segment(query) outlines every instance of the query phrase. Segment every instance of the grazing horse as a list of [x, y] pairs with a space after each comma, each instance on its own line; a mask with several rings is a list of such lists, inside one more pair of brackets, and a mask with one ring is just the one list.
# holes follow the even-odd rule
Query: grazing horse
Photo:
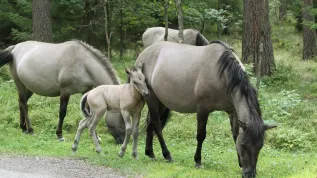
[[[146, 97], [149, 93], [145, 82], [145, 78], [141, 71], [141, 68], [132, 68], [131, 70], [127, 69], [125, 70], [128, 75], [128, 83], [121, 85], [102, 85], [97, 87], [85, 94], [83, 96], [80, 103], [80, 108], [85, 118], [79, 122], [78, 130], [74, 140], [72, 149], [75, 153], [78, 147], [79, 140], [84, 129], [88, 128], [96, 147], [96, 151], [98, 154], [102, 151], [97, 137], [95, 133], [96, 126], [101, 118], [105, 113], [109, 109], [113, 110], [117, 110], [121, 112], [124, 119], [125, 124], [126, 132], [125, 138], [120, 151], [119, 156], [123, 156], [127, 147], [131, 135], [133, 132], [133, 152], [132, 154], [136, 159], [138, 154], [137, 149], [137, 141], [139, 130], [139, 123], [141, 115], [141, 112], [144, 106], [145, 102], [142, 96]], [[130, 116], [132, 116], [132, 127], [131, 129]]]
[[[160, 27], [151, 27], [153, 28], [149, 28], [143, 33], [142, 38], [143, 44], [145, 48], [155, 43], [160, 41], [164, 41], [165, 29], [166, 28]], [[198, 46], [202, 46], [210, 44], [208, 40], [199, 32], [196, 30], [190, 29], [187, 29], [183, 30], [184, 39], [184, 43], [186, 44]], [[168, 36], [167, 41], [178, 43], [179, 39], [178, 34], [179, 36], [179, 30], [169, 29], [168, 30]]]
[[[10, 70], [18, 91], [20, 115], [20, 127], [23, 132], [33, 134], [33, 129], [28, 114], [28, 110], [27, 103], [33, 93], [43, 96], [55, 97], [60, 95], [60, 108], [58, 125], [56, 130], [56, 134], [59, 140], [63, 142], [62, 129], [63, 122], [66, 114], [68, 102], [71, 95], [78, 93], [83, 93], [88, 91], [94, 87], [105, 84], [111, 84], [115, 85], [119, 84], [119, 80], [116, 75], [108, 59], [103, 56], [100, 52], [84, 42], [75, 40], [57, 44], [32, 41], [28, 41], [20, 43], [14, 46], [10, 46], [6, 50], [0, 51], [0, 67], [9, 63]], [[118, 143], [122, 142], [124, 135], [124, 124], [120, 113], [113, 112], [109, 112], [107, 123], [110, 131]]]
[[139, 56], [136, 61], [135, 66], [138, 67], [143, 63], [143, 70], [150, 93], [149, 97], [146, 100], [149, 110], [150, 117], [147, 130], [145, 154], [151, 158], [156, 158], [153, 149], [153, 136], [155, 131], [161, 146], [163, 155], [167, 161], [172, 161], [172, 158], [162, 135], [162, 126], [166, 122], [169, 110], [173, 110], [183, 113], [197, 113], [197, 146], [194, 158], [197, 168], [201, 167], [201, 151], [203, 142], [206, 136], [206, 126], [209, 113], [217, 110], [228, 112], [230, 119], [232, 133], [239, 159], [239, 164], [242, 168], [242, 173], [243, 177], [256, 177], [256, 165], [259, 153], [263, 146], [264, 138], [264, 132], [275, 126], [269, 126], [264, 123], [261, 116], [261, 112], [256, 91], [249, 81], [246, 73], [242, 64], [235, 53], [225, 44], [219, 41], [217, 41], [209, 45], [200, 47], [183, 44], [179, 44], [168, 42], [158, 42], [145, 49]]

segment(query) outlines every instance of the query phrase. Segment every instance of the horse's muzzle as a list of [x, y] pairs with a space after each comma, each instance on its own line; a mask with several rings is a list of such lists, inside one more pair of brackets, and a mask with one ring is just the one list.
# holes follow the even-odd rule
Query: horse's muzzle
[[143, 92], [142, 95], [146, 100], [149, 96], [149, 92]]

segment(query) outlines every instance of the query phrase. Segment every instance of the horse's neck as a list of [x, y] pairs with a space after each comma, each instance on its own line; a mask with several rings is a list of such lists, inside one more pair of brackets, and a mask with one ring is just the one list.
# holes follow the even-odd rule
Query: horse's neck
[[138, 100], [142, 97], [140, 92], [135, 88], [132, 82], [132, 79], [129, 84], [128, 82], [129, 91], [131, 96], [131, 97], [137, 100]]
[[250, 117], [250, 111], [249, 106], [247, 102], [247, 100], [245, 96], [241, 96], [240, 91], [238, 90], [234, 91], [231, 94], [233, 100], [233, 104], [237, 113], [238, 119], [243, 122], [248, 122]]

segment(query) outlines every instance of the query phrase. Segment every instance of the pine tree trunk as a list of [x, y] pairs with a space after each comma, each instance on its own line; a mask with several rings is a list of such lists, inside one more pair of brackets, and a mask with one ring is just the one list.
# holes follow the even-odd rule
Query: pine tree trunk
[[[303, 49], [303, 58], [304, 60], [313, 58], [314, 57], [317, 55], [316, 40], [316, 31], [311, 29], [305, 25], [303, 27], [303, 44], [304, 42]], [[302, 13], [303, 19], [304, 21], [308, 21], [315, 22], [315, 17], [306, 12], [306, 8], [310, 6], [311, 8], [313, 5], [313, 1], [311, 0], [303, 0], [303, 9]]]
[[285, 20], [286, 16], [287, 5], [285, 4], [287, 3], [286, 0], [280, 0], [279, 13], [279, 20]]
[[169, 0], [166, 0], [164, 9], [165, 23], [165, 30], [164, 41], [167, 41], [168, 35], [168, 10]]
[[179, 36], [179, 43], [183, 43], [184, 42], [183, 31], [183, 12], [181, 2], [181, 0], [175, 0], [176, 8], [177, 8], [178, 20]]
[[122, 2], [121, 0], [120, 15], [120, 59], [124, 58], [123, 57], [123, 7]]
[[111, 52], [110, 54], [111, 49], [110, 42], [110, 37], [108, 27], [108, 15], [109, 13], [107, 9], [108, 9], [108, 0], [104, 0], [104, 6], [105, 22], [105, 34], [107, 46], [107, 56], [109, 60], [111, 56], [110, 57]]
[[33, 39], [37, 41], [50, 42], [52, 41], [52, 35], [51, 16], [51, 9], [50, 0], [33, 0], [32, 5], [32, 23]]
[[270, 32], [269, 11], [269, 0], [256, 0], [258, 1], [250, 0], [244, 0], [244, 15], [243, 32], [242, 53], [242, 57], [244, 62], [254, 62], [253, 72], [258, 76], [269, 75], [271, 74], [274, 67], [275, 67], [273, 50]]

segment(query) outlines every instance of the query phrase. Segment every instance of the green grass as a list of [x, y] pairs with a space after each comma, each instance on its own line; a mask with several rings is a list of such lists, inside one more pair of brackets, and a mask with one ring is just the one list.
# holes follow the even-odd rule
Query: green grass
[[[71, 147], [77, 128], [77, 124], [82, 118], [79, 111], [78, 104], [81, 95], [72, 96], [68, 107], [68, 111], [63, 127], [65, 142], [57, 142], [55, 132], [58, 119], [59, 98], [47, 98], [35, 95], [31, 99], [29, 103], [29, 113], [35, 132], [34, 136], [22, 134], [19, 128], [19, 110], [14, 82], [1, 79], [0, 88], [0, 153], [8, 154], [22, 155], [66, 157], [73, 157], [86, 159], [90, 163], [114, 168], [123, 173], [132, 177], [241, 177], [241, 170], [238, 165], [236, 152], [231, 135], [228, 117], [224, 112], [216, 112], [211, 115], [207, 127], [207, 137], [204, 143], [202, 153], [203, 169], [195, 170], [193, 157], [196, 149], [196, 119], [194, 114], [182, 114], [173, 112], [171, 119], [164, 130], [164, 137], [174, 159], [174, 163], [166, 163], [162, 156], [160, 147], [156, 137], [154, 143], [154, 151], [158, 159], [157, 161], [152, 161], [144, 155], [145, 133], [141, 132], [139, 140], [139, 160], [134, 160], [131, 155], [131, 142], [123, 159], [117, 156], [121, 146], [114, 144], [114, 140], [108, 132], [103, 119], [99, 124], [97, 130], [102, 140], [102, 156], [97, 155], [91, 138], [86, 130], [83, 135], [76, 155], [72, 155]], [[263, 78], [259, 98], [263, 114], [263, 118], [266, 122], [278, 124], [278, 128], [267, 131], [265, 145], [260, 154], [257, 166], [258, 177], [316, 178], [317, 174], [317, 98], [317, 64], [315, 60], [307, 61], [301, 61], [301, 35], [294, 32], [292, 26], [284, 26], [281, 28], [273, 27], [274, 50], [277, 67], [276, 72], [270, 77]], [[117, 55], [111, 61], [123, 83], [126, 77], [123, 69], [133, 65], [137, 53], [133, 51], [128, 51], [121, 61]], [[228, 37], [222, 39], [234, 46], [240, 56], [241, 43]], [[144, 122], [146, 108], [143, 113], [142, 122]]]

